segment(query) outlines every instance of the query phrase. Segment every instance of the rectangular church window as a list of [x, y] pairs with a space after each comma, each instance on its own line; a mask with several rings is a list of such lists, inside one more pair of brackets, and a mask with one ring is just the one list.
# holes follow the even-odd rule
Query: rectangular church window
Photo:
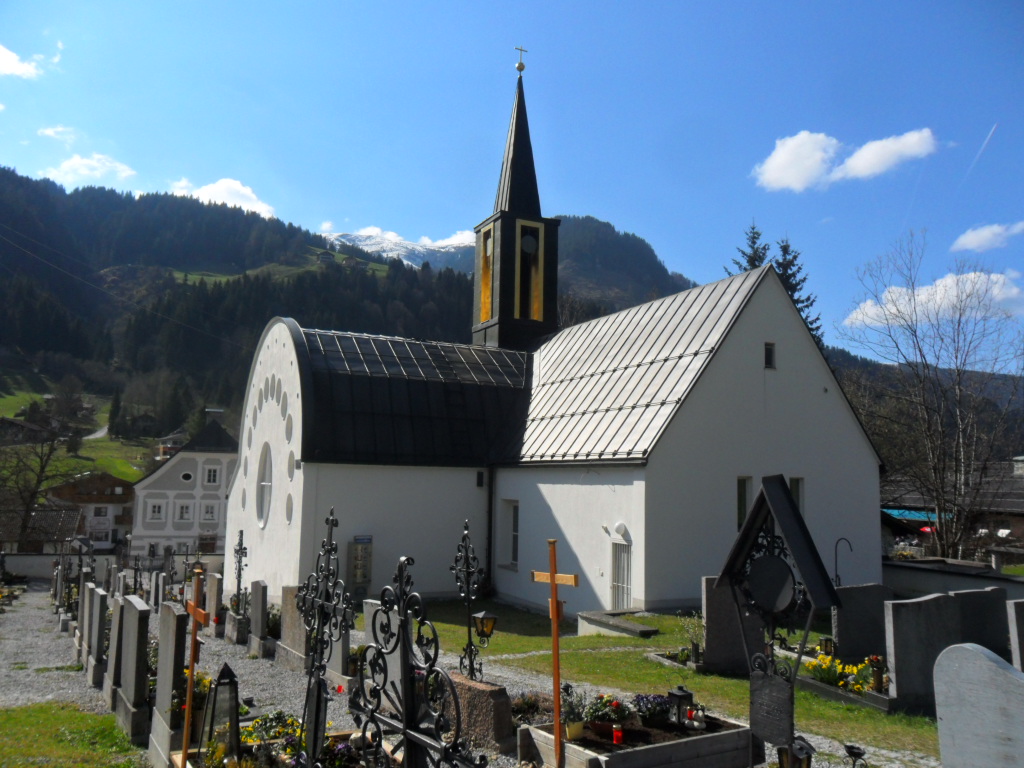
[[516, 317], [523, 319], [543, 320], [543, 228], [538, 224], [520, 223], [517, 235], [516, 282]]
[[494, 235], [493, 227], [489, 227], [481, 233], [481, 247], [479, 271], [480, 279], [480, 301], [479, 322], [483, 323], [493, 318], [493, 306], [492, 291], [493, 279]]
[[775, 343], [765, 343], [764, 348], [764, 367], [767, 369], [773, 369], [776, 367], [775, 358]]

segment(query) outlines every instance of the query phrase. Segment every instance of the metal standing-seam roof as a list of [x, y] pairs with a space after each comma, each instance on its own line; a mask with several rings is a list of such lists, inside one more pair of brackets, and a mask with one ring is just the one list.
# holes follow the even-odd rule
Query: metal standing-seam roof
[[301, 329], [307, 360], [299, 347], [300, 365], [307, 362], [313, 401], [305, 406], [315, 416], [303, 426], [303, 457], [318, 462], [459, 466], [483, 466], [494, 461], [498, 447], [507, 445], [524, 417], [528, 354], [505, 349], [350, 333]]
[[743, 306], [771, 267], [767, 266], [562, 330], [535, 353], [533, 387], [520, 455], [508, 459], [526, 463], [559, 461], [644, 460], [736, 319]]

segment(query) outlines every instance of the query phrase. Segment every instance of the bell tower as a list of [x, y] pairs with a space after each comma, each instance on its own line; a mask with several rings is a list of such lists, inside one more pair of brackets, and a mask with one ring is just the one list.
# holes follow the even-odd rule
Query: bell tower
[[542, 338], [558, 330], [557, 313], [558, 220], [542, 217], [527, 116], [522, 75], [524, 66], [521, 47], [516, 93], [493, 214], [476, 226], [476, 263], [474, 289], [473, 343], [525, 351], [533, 349]]

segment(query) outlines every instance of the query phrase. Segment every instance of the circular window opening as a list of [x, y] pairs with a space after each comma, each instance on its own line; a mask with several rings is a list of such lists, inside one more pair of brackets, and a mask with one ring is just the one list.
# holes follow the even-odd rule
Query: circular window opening
[[287, 497], [285, 514], [287, 523], [289, 524], [292, 522], [293, 512], [293, 499], [290, 493]]
[[257, 481], [257, 494], [256, 505], [257, 521], [261, 528], [265, 527], [269, 515], [272, 498], [273, 461], [271, 449], [269, 443], [264, 443], [260, 457]]
[[186, 472], [181, 475], [181, 479], [186, 482], [188, 482], [192, 481], [193, 477], [192, 473], [188, 472]]

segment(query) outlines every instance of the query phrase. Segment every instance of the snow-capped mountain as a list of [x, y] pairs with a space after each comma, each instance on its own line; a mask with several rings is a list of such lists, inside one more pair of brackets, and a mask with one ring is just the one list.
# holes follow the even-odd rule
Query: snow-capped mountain
[[417, 268], [427, 261], [435, 269], [450, 267], [459, 271], [472, 272], [475, 246], [467, 237], [455, 237], [448, 239], [456, 242], [440, 241], [436, 243], [414, 243], [402, 239], [393, 233], [377, 231], [372, 233], [347, 233], [327, 235], [332, 239], [358, 247], [366, 251], [401, 260]]

